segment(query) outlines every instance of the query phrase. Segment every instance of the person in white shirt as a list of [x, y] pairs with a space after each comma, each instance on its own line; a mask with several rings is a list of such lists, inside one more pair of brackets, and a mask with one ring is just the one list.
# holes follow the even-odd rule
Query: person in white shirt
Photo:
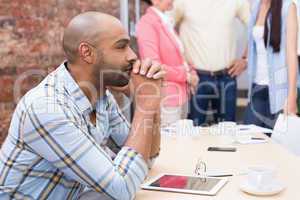
[[248, 63], [249, 91], [249, 102], [245, 114], [244, 124], [253, 124], [268, 128], [273, 129], [277, 116], [281, 112], [292, 115], [297, 114], [297, 87], [298, 71], [297, 48], [297, 12], [296, 7], [292, 0], [257, 0], [254, 5], [249, 24]]
[[236, 54], [237, 46], [237, 37], [235, 31], [235, 22], [236, 18], [240, 20], [246, 28], [250, 12], [250, 5], [248, 0], [226, 0], [222, 1], [212, 0], [175, 0], [174, 8], [170, 15], [174, 17], [175, 21], [179, 28], [180, 38], [184, 44], [186, 57], [189, 63], [193, 64], [197, 71], [200, 81], [196, 93], [191, 101], [189, 117], [193, 120], [195, 125], [200, 125], [206, 122], [206, 117], [212, 112], [208, 110], [210, 104], [214, 115], [214, 122], [223, 121], [235, 121], [237, 88], [236, 77], [242, 73], [247, 67], [246, 49], [242, 58], [238, 58]]
[[[298, 37], [297, 52], [298, 58], [299, 70], [300, 68], [300, 33], [299, 29], [300, 25], [300, 1], [298, 0], [294, 0], [295, 3], [297, 7], [297, 12], [298, 28]], [[298, 81], [297, 85], [298, 89], [298, 112], [300, 109], [300, 74], [298, 74]], [[300, 73], [300, 70], [299, 71]]]

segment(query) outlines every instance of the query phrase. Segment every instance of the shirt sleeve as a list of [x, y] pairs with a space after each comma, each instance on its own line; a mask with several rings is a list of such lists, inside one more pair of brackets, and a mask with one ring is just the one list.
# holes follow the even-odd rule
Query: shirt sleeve
[[248, 0], [238, 0], [237, 3], [238, 1], [237, 12], [237, 17], [241, 20], [243, 24], [247, 26], [250, 18], [250, 4]]
[[120, 146], [119, 147], [123, 146], [126, 141], [127, 140], [130, 129], [130, 125], [126, 118], [123, 114], [114, 97], [109, 91], [107, 91], [109, 107], [109, 134], [111, 138], [112, 138], [116, 145]]
[[133, 149], [124, 146], [113, 161], [100, 146], [95, 141], [88, 133], [85, 128], [72, 113], [70, 107], [60, 103], [40, 100], [28, 107], [26, 118], [24, 122], [25, 130], [29, 130], [23, 136], [24, 142], [36, 153], [59, 169], [72, 179], [92, 188], [99, 193], [104, 193], [113, 199], [133, 199], [141, 183], [143, 182], [148, 171], [147, 165], [140, 154]]

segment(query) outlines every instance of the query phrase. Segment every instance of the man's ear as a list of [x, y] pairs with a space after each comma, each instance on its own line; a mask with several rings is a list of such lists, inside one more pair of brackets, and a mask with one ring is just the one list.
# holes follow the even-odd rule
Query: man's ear
[[82, 44], [81, 42], [78, 48], [79, 55], [83, 61], [87, 63], [88, 64], [93, 64], [95, 57], [96, 56], [95, 53], [92, 48], [89, 44], [83, 42]]

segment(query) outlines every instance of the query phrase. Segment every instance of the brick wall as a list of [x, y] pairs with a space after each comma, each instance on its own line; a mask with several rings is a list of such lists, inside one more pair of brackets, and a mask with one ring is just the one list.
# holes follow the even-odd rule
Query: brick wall
[[[64, 57], [61, 47], [61, 41], [64, 25], [74, 16], [82, 12], [91, 10], [96, 11], [102, 11], [111, 14], [115, 16], [119, 16], [119, 0], [0, 0], [0, 145], [6, 135], [10, 121], [11, 115], [20, 96], [33, 87], [49, 72], [61, 63]], [[131, 17], [134, 17], [133, 10], [133, 0], [129, 0], [131, 5]]]

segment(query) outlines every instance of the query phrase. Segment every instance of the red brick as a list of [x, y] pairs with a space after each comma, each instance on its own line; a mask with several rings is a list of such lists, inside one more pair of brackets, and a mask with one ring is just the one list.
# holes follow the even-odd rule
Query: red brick
[[19, 75], [20, 75], [28, 71], [33, 70], [39, 70], [47, 72], [46, 71], [45, 69], [44, 71], [44, 69], [40, 67], [35, 64], [32, 64], [30, 65], [19, 67], [16, 69], [16, 74]]
[[46, 43], [44, 42], [40, 42], [35, 44], [31, 47], [30, 51], [33, 53], [46, 53], [49, 47], [50, 46]]
[[15, 106], [12, 104], [11, 103], [7, 104], [0, 103], [0, 122], [1, 120], [0, 127], [0, 147], [3, 142], [8, 132], [8, 130], [11, 119], [12, 114]]
[[[41, 78], [55, 69], [64, 59], [64, 55], [61, 46], [61, 41], [63, 29], [73, 16], [85, 11], [91, 10], [102, 11], [113, 15], [119, 18], [119, 0], [63, 0], [59, 1], [55, 0], [0, 0], [0, 58], [1, 62], [0, 67], [0, 104], [5, 103], [14, 105], [13, 89], [15, 82], [18, 78], [29, 70], [43, 70], [46, 72], [41, 77], [35, 76], [30, 76], [23, 81], [20, 87], [23, 94], [37, 84]], [[4, 108], [0, 110], [0, 143], [6, 135], [13, 108]], [[129, 0], [130, 6], [130, 16], [133, 20], [134, 1]]]
[[13, 76], [5, 75], [4, 76], [0, 76], [0, 87], [2, 88], [0, 94], [0, 102], [8, 102], [13, 101], [13, 90], [14, 82], [14, 78]]

